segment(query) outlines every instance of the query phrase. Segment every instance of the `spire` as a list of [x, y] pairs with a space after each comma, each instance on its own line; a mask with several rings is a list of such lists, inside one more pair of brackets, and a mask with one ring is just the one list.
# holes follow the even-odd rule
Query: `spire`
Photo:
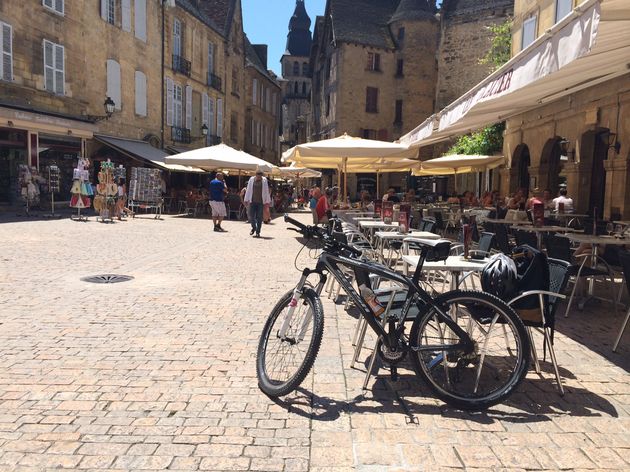
[[289, 22], [289, 31], [287, 39], [286, 52], [285, 54], [299, 56], [306, 56], [310, 55], [312, 39], [310, 28], [311, 24], [311, 20], [306, 10], [304, 0], [296, 0], [296, 6], [293, 14]]
[[408, 20], [425, 19], [430, 17], [434, 17], [435, 8], [434, 7], [435, 2], [431, 0], [401, 0], [394, 14], [390, 20], [390, 23], [395, 21], [404, 20]]

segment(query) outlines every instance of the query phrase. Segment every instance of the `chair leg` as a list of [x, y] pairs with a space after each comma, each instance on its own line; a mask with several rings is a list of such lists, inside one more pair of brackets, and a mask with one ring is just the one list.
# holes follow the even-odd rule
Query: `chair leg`
[[561, 396], [564, 396], [564, 390], [561, 379], [559, 371], [554, 348], [547, 328], [543, 328], [544, 338], [547, 344], [554, 369], [555, 374]]
[[358, 340], [359, 334], [361, 330], [363, 322], [363, 317], [359, 316], [355, 329], [353, 336], [352, 346], [356, 346]]
[[574, 298], [575, 292], [577, 288], [579, 282], [579, 278], [576, 277], [571, 294], [567, 303], [567, 307], [565, 311], [564, 317], [567, 318], [571, 306]]
[[618, 346], [625, 330], [628, 324], [628, 322], [630, 318], [630, 308], [629, 308], [626, 314], [626, 316], [620, 330], [618, 334], [613, 348], [613, 352], [616, 352]]
[[536, 373], [540, 375], [541, 371], [539, 362], [534, 341], [533, 334], [531, 327], [528, 326], [527, 328], [530, 340], [530, 344], [532, 359], [534, 360], [534, 364]]
[[359, 336], [359, 337], [356, 342], [356, 346], [355, 351], [352, 362], [351, 361], [350, 367], [353, 368], [361, 352], [368, 324], [367, 322], [364, 322], [361, 329]]
[[378, 349], [379, 339], [377, 338], [371, 357], [369, 365], [367, 371], [363, 386], [363, 390], [367, 390], [367, 386], [375, 364], [377, 356], [378, 356], [377, 351]]

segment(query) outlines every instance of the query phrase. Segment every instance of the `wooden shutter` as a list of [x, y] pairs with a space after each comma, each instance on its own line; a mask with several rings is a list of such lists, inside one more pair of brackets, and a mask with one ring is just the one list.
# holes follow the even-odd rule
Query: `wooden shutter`
[[121, 0], [122, 20], [122, 29], [127, 32], [131, 32], [131, 0]]
[[46, 40], [43, 41], [44, 63], [44, 85], [46, 90], [54, 94], [54, 48], [53, 43]]
[[54, 48], [55, 76], [55, 93], [63, 96], [65, 89], [65, 68], [64, 51], [64, 47], [55, 43]]
[[120, 65], [116, 60], [108, 59], [106, 64], [107, 72], [107, 88], [106, 95], [110, 97], [114, 101], [116, 110], [120, 110], [122, 106], [121, 79], [121, 72]]
[[253, 80], [252, 91], [252, 101], [254, 105], [257, 105], [257, 97], [258, 87], [258, 83], [257, 79], [254, 78]]
[[379, 129], [378, 132], [378, 140], [383, 141], [388, 141], [388, 130], [386, 129]]
[[208, 126], [208, 97], [207, 93], [203, 92], [201, 96], [202, 104], [202, 124]]
[[167, 126], [173, 126], [174, 118], [174, 83], [172, 79], [167, 77], [166, 80], [166, 122]]
[[214, 97], [209, 97], [208, 104], [208, 123], [209, 121], [208, 128], [209, 126], [208, 134], [213, 136], [216, 135], [215, 120], [215, 101]]
[[141, 40], [146, 42], [147, 40], [146, 29], [147, 31], [146, 6], [146, 0], [135, 0], [134, 7], [134, 25], [135, 37]]
[[223, 135], [223, 99], [219, 98], [218, 100], [217, 98], [217, 111], [216, 109], [217, 117], [217, 136], [222, 137]]
[[135, 71], [135, 113], [140, 116], [147, 116], [147, 102], [146, 79], [146, 75], [140, 71]]
[[185, 90], [186, 98], [185, 122], [185, 126], [188, 130], [192, 129], [192, 114], [193, 116], [192, 109], [192, 86], [187, 85]]
[[0, 46], [1, 50], [0, 71], [0, 80], [11, 81], [13, 77], [12, 66], [12, 27], [5, 23], [0, 22]]
[[100, 6], [101, 12], [101, 16], [103, 20], [108, 21], [108, 0], [101, 0]]

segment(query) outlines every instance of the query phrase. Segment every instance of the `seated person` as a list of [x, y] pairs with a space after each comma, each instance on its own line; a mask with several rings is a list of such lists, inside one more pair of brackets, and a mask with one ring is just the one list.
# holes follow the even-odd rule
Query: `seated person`
[[389, 201], [395, 203], [400, 203], [400, 199], [398, 197], [395, 193], [395, 189], [393, 188], [389, 188], [386, 194], [384, 195], [382, 200], [385, 202], [385, 201]]
[[561, 188], [559, 192], [559, 197], [553, 199], [554, 211], [559, 212], [561, 203], [563, 206], [563, 212], [573, 212], [573, 200], [567, 196], [567, 192], [566, 188]]
[[407, 203], [415, 203], [416, 199], [416, 194], [415, 189], [409, 189], [404, 196], [404, 202]]

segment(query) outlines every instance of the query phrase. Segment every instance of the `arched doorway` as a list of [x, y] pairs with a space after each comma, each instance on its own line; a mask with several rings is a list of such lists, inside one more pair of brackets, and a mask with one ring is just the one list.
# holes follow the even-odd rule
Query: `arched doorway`
[[596, 208], [597, 216], [600, 219], [604, 213], [606, 182], [606, 171], [604, 167], [604, 162], [607, 158], [608, 154], [608, 138], [610, 131], [604, 127], [599, 129], [586, 132], [582, 135], [581, 146], [581, 161], [586, 164], [585, 169], [587, 172], [590, 168], [590, 191], [588, 203], [588, 214], [593, 214]]
[[524, 144], [519, 144], [515, 150], [512, 158], [511, 167], [511, 191], [513, 192], [521, 188], [525, 190], [526, 194], [529, 192], [530, 182], [529, 168], [531, 161], [528, 146]]
[[559, 137], [555, 137], [548, 140], [544, 145], [541, 157], [540, 173], [541, 181], [538, 186], [542, 189], [547, 188], [551, 191], [553, 195], [556, 195], [562, 182], [561, 176], [560, 175], [563, 167], [561, 159], [562, 151], [560, 143], [562, 142], [563, 138]]

